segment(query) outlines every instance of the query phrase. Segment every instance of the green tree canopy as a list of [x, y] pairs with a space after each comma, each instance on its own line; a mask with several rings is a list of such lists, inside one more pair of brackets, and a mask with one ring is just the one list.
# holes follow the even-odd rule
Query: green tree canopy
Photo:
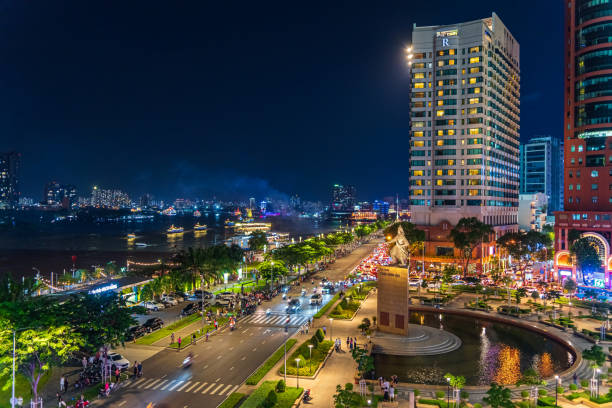
[[497, 384], [498, 383], [492, 382], [490, 389], [486, 392], [487, 396], [483, 398], [483, 401], [488, 404], [493, 408], [512, 408], [515, 406], [511, 400], [511, 393], [510, 389], [504, 387]]
[[469, 264], [472, 258], [474, 249], [484, 241], [489, 239], [490, 234], [492, 234], [493, 230], [491, 226], [482, 222], [475, 217], [471, 217], [467, 218], [461, 218], [455, 227], [450, 232], [450, 237], [456, 248], [460, 250], [463, 264], [463, 271], [464, 277], [468, 272]]
[[570, 253], [575, 259], [577, 267], [583, 274], [588, 271], [597, 272], [601, 270], [602, 266], [602, 262], [597, 249], [591, 241], [586, 238], [576, 239], [570, 247]]
[[251, 250], [258, 251], [262, 250], [267, 243], [267, 236], [265, 232], [261, 231], [255, 231], [250, 234], [250, 237], [248, 243], [249, 247]]

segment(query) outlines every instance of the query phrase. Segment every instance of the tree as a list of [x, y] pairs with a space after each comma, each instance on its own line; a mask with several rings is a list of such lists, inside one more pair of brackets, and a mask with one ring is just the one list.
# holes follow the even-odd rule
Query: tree
[[540, 297], [540, 295], [538, 291], [533, 291], [532, 293], [531, 291], [531, 296], [534, 301], [537, 301]]
[[516, 289], [514, 296], [515, 294], [515, 297], [517, 304], [520, 304], [521, 300], [521, 298], [526, 297], [527, 293], [526, 289], [523, 287]]
[[[83, 342], [79, 334], [73, 331], [67, 326], [53, 326], [45, 328], [17, 331], [17, 346], [15, 351], [17, 368], [30, 383], [34, 400], [38, 401], [38, 385], [41, 377], [53, 367], [66, 363], [79, 349]], [[6, 387], [10, 386], [11, 380], [13, 339], [11, 329], [0, 331], [0, 372], [3, 378], [7, 379]], [[4, 330], [8, 324], [0, 324]]]
[[267, 243], [267, 236], [265, 232], [261, 231], [255, 231], [250, 234], [250, 237], [248, 243], [249, 247], [251, 250], [258, 251], [262, 250]]
[[125, 307], [123, 299], [117, 294], [113, 292], [94, 295], [80, 293], [71, 295], [67, 300], [60, 305], [57, 312], [59, 317], [65, 325], [71, 327], [72, 331], [79, 334], [82, 339], [82, 348], [89, 352], [94, 352], [104, 345], [110, 345], [114, 347], [124, 343], [126, 332], [135, 322], [130, 313], [129, 308]]
[[483, 398], [483, 401], [488, 404], [493, 408], [512, 408], [515, 406], [511, 400], [511, 393], [510, 389], [504, 387], [497, 384], [498, 383], [492, 382], [490, 389], [486, 392], [487, 396]]
[[275, 261], [271, 260], [267, 260], [259, 264], [258, 269], [262, 277], [268, 282], [274, 283], [278, 278], [282, 276], [286, 276], [288, 272], [287, 268], [282, 260], [277, 260]]
[[570, 296], [576, 291], [577, 287], [576, 282], [570, 278], [567, 278], [563, 284], [564, 291], [565, 290]]
[[15, 280], [8, 273], [0, 278], [0, 302], [14, 302], [21, 301], [31, 296], [41, 286], [37, 280], [33, 278], [26, 278], [21, 281]]
[[543, 382], [539, 374], [536, 370], [532, 368], [528, 368], [522, 375], [521, 377], [516, 384], [517, 386], [526, 385], [539, 385], [543, 384]]
[[576, 265], [584, 277], [584, 272], [598, 272], [601, 270], [602, 264], [598, 251], [594, 245], [586, 238], [578, 238], [570, 247], [570, 254], [575, 258]]
[[545, 249], [545, 252], [549, 252], [547, 248], [550, 247], [551, 243], [549, 236], [537, 231], [532, 230], [526, 233], [521, 231], [508, 233], [502, 236], [497, 240], [497, 244], [504, 249], [515, 259], [519, 262], [519, 267], [522, 277], [524, 283], [525, 280], [525, 271], [533, 257], [534, 254], [541, 250]]
[[444, 377], [448, 380], [449, 384], [454, 390], [459, 391], [465, 386], [466, 380], [464, 376], [455, 376], [449, 373], [446, 373]]
[[450, 237], [456, 248], [460, 251], [463, 264], [463, 276], [466, 276], [468, 272], [469, 264], [472, 258], [474, 249], [484, 241], [488, 239], [493, 230], [491, 226], [482, 222], [475, 217], [464, 218], [466, 217], [460, 219], [456, 226], [450, 231]]
[[598, 366], [602, 366], [605, 362], [608, 356], [603, 351], [602, 347], [594, 344], [591, 348], [583, 351], [582, 354], [583, 359], [591, 361]]
[[207, 258], [207, 252], [202, 248], [195, 248], [190, 247], [187, 251], [182, 251], [175, 257], [179, 265], [178, 268], [184, 275], [184, 280], [190, 282], [194, 288], [195, 287], [196, 281], [203, 278], [202, 271], [204, 269]]
[[353, 392], [353, 383], [346, 383], [344, 389], [341, 385], [337, 385], [336, 389], [336, 393], [333, 398], [334, 398], [334, 406], [337, 408], [345, 408], [357, 406], [359, 403], [359, 395]]
[[446, 284], [450, 284], [451, 283], [456, 279], [453, 277], [459, 274], [459, 272], [455, 265], [446, 265], [443, 270], [442, 282]]
[[358, 366], [358, 371], [362, 379], [365, 374], [374, 370], [374, 359], [365, 349], [358, 347], [360, 346], [355, 346], [351, 352], [353, 359], [357, 362]]

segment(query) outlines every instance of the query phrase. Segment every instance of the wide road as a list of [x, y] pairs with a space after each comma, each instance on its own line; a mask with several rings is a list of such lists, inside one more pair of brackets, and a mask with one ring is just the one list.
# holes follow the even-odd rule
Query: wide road
[[[227, 328], [211, 337], [208, 342], [202, 340], [187, 350], [194, 354], [194, 362], [190, 368], [183, 368], [182, 363], [187, 353], [168, 350], [163, 350], [143, 362], [143, 378], [127, 381], [106, 400], [98, 400], [97, 405], [132, 408], [145, 407], [152, 402], [157, 407], [187, 408], [192, 407], [216, 407], [232, 392], [236, 390], [246, 379], [252, 373], [304, 323], [319, 309], [308, 304], [313, 285], [308, 282], [300, 287], [292, 287], [292, 297], [298, 297], [302, 287], [308, 290], [308, 296], [301, 298], [304, 306], [300, 312], [291, 315], [287, 332], [285, 328], [287, 315], [285, 311], [286, 303], [279, 295], [270, 302], [264, 302], [253, 315], [247, 316], [238, 321], [236, 329], [232, 332]], [[358, 248], [351, 254], [338, 260], [327, 271], [317, 273], [318, 277], [328, 276], [332, 279], [338, 279], [357, 265], [361, 259], [371, 252], [376, 244], [372, 243]], [[324, 302], [328, 301], [333, 295], [325, 295]]]

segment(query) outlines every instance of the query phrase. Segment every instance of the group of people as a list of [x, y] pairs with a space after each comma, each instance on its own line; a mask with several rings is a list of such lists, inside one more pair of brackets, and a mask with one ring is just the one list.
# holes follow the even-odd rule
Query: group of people
[[70, 405], [70, 406], [67, 405], [63, 398], [62, 394], [58, 392], [56, 395], [57, 397], [58, 404], [58, 408], [74, 407], [75, 408], [83, 408], [89, 405], [89, 401], [86, 400], [83, 394], [81, 394], [80, 398], [75, 402], [74, 406]]
[[398, 384], [399, 380], [397, 376], [393, 375], [390, 382], [382, 377], [378, 377], [379, 384], [384, 401], [395, 401], [395, 386]]

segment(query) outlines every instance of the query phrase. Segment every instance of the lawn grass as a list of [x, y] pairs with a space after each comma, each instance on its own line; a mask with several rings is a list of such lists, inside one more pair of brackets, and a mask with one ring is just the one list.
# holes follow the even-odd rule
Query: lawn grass
[[[249, 396], [249, 397], [239, 408], [258, 408], [263, 400], [264, 401], [270, 391], [275, 389], [277, 381], [266, 381]], [[274, 406], [276, 408], [290, 408], [301, 395], [303, 390], [302, 388], [287, 387], [284, 393], [277, 393], [278, 401]]]
[[154, 332], [140, 338], [136, 339], [135, 344], [150, 345], [163, 338], [169, 336], [173, 332], [193, 323], [201, 318], [200, 313], [196, 313], [189, 316], [187, 316], [177, 321]]
[[[207, 324], [203, 329], [199, 329], [190, 334], [186, 338], [182, 338], [181, 349], [191, 344], [192, 340], [192, 334], [195, 333], [196, 335], [196, 340], [201, 339], [199, 338], [205, 337], [206, 332], [212, 332], [214, 329], [214, 323]], [[226, 317], [219, 317], [217, 320], [219, 328], [230, 320]], [[178, 342], [170, 343], [170, 347], [173, 348], [178, 349]]]
[[352, 300], [348, 302], [346, 297], [330, 312], [329, 317], [336, 319], [346, 320], [350, 320], [354, 315], [359, 308], [361, 302]]
[[[246, 384], [251, 385], [256, 385], [273, 367], [284, 355], [284, 344], [279, 349], [268, 358], [246, 381]], [[289, 350], [297, 343], [297, 339], [289, 339], [287, 342], [287, 350]]]
[[245, 396], [245, 394], [235, 392], [231, 394], [230, 394], [228, 398], [225, 399], [218, 408], [232, 408], [236, 407], [239, 403]]
[[318, 319], [319, 318], [323, 316], [339, 298], [340, 294], [336, 293], [315, 315], [313, 317]]
[[[297, 375], [297, 365], [295, 359], [299, 357], [300, 361], [299, 375], [304, 376], [313, 376], [314, 374], [325, 359], [329, 351], [333, 345], [333, 341], [328, 340], [319, 343], [317, 347], [312, 347], [312, 361], [309, 360], [310, 352], [308, 345], [312, 345], [312, 338], [303, 343], [288, 357], [287, 366], [287, 374], [292, 375]], [[279, 374], [284, 374], [284, 368], [282, 365], [279, 370]]]
[[[32, 397], [31, 385], [27, 379], [20, 373], [16, 373], [15, 392], [15, 397], [22, 397], [24, 402], [24, 406], [29, 405], [29, 402]], [[12, 388], [10, 386], [5, 390], [0, 387], [0, 401], [5, 402], [9, 405], [12, 394]], [[51, 376], [51, 371], [49, 371], [42, 376], [38, 385], [38, 392], [40, 396], [43, 389]], [[8, 377], [0, 377], [0, 383], [3, 385], [11, 381], [11, 376], [10, 373]], [[4, 406], [1, 403], [0, 406]], [[59, 383], [58, 388], [59, 390]]]

